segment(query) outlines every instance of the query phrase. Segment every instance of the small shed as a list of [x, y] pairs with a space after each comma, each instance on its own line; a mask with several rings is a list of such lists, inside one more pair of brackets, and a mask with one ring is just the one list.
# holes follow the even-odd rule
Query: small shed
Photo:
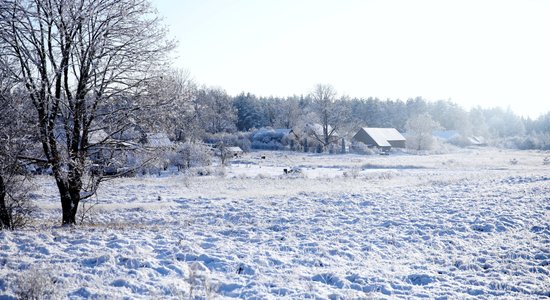
[[371, 147], [376, 147], [381, 148], [384, 150], [388, 150], [392, 147], [399, 148], [405, 148], [406, 138], [394, 128], [373, 128], [363, 127], [354, 135], [353, 140], [361, 142]]
[[484, 137], [480, 136], [470, 136], [469, 138], [468, 136], [468, 141], [469, 141], [471, 145], [476, 146], [487, 146], [487, 143]]
[[225, 147], [225, 151], [229, 157], [240, 157], [244, 153], [242, 149], [240, 147], [234, 146], [230, 146], [232, 147]]

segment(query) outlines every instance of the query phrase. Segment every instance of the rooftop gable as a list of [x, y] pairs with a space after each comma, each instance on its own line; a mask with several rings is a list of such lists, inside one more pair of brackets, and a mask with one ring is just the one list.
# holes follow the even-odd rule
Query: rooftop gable
[[395, 128], [379, 128], [363, 127], [362, 130], [366, 132], [379, 146], [384, 147], [390, 146], [389, 141], [407, 141]]

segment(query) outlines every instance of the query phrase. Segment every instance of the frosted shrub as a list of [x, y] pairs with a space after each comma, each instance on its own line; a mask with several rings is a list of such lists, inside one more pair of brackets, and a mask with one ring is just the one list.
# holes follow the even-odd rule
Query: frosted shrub
[[0, 195], [1, 199], [0, 214], [0, 230], [5, 229], [15, 229], [22, 228], [28, 225], [35, 218], [38, 208], [30, 201], [29, 192], [32, 187], [24, 178], [18, 178], [22, 176], [13, 176], [4, 183], [3, 178], [0, 178]]
[[375, 151], [367, 146], [366, 144], [359, 142], [353, 141], [351, 147], [351, 151], [358, 154], [371, 155], [375, 154]]
[[462, 135], [458, 135], [460, 136], [457, 136], [448, 140], [448, 144], [449, 143], [456, 146], [464, 148], [469, 146], [471, 145], [471, 141], [469, 140], [467, 136]]
[[270, 178], [270, 176], [262, 173], [260, 173], [256, 175], [256, 178], [259, 179], [266, 179]]
[[193, 299], [197, 298], [202, 299], [212, 299], [215, 295], [217, 287], [217, 284], [212, 282], [210, 278], [210, 272], [205, 266], [200, 263], [195, 262], [190, 264], [189, 269], [189, 275], [187, 279], [186, 279], [189, 285], [189, 299]]
[[283, 150], [284, 148], [284, 146], [280, 143], [276, 141], [270, 141], [266, 142], [258, 141], [253, 141], [251, 145], [251, 146], [253, 149], [272, 150]]
[[545, 150], [550, 150], [550, 134], [546, 133], [531, 133], [526, 135], [508, 137], [498, 140], [497, 141], [497, 145], [503, 147], [513, 149], [528, 150], [532, 149]]
[[356, 167], [353, 167], [347, 171], [343, 172], [343, 176], [346, 178], [352, 178], [356, 179], [359, 175], [360, 171], [360, 169]]
[[224, 166], [219, 166], [214, 169], [214, 175], [218, 176], [219, 177], [225, 177], [226, 173], [226, 170]]
[[33, 268], [19, 275], [14, 284], [14, 289], [17, 299], [31, 300], [50, 299], [56, 299], [60, 297], [56, 283], [56, 279], [52, 277], [46, 270]]
[[224, 133], [212, 134], [205, 138], [205, 142], [211, 144], [218, 144], [222, 142], [227, 146], [234, 146], [239, 147], [245, 152], [250, 151], [251, 147], [251, 137], [252, 133], [248, 132], [237, 132], [235, 133]]
[[170, 164], [177, 167], [178, 170], [191, 168], [192, 167], [200, 167], [207, 166], [211, 164], [212, 158], [210, 148], [202, 144], [186, 142], [180, 145], [177, 150], [169, 155]]
[[80, 207], [77, 213], [77, 215], [76, 219], [78, 220], [80, 225], [88, 224], [90, 225], [94, 225], [95, 223], [95, 219], [98, 214], [98, 209], [97, 211], [96, 207], [99, 203], [98, 201], [94, 202], [90, 201], [90, 199], [87, 199], [80, 202]]
[[214, 171], [210, 168], [204, 168], [200, 167], [202, 168], [196, 168], [194, 174], [198, 175], [199, 176], [207, 176], [212, 174], [213, 172]]
[[251, 137], [252, 144], [251, 145], [253, 149], [274, 150], [287, 150], [285, 149], [296, 150], [296, 141], [295, 137], [287, 132], [270, 128], [261, 128], [253, 133]]

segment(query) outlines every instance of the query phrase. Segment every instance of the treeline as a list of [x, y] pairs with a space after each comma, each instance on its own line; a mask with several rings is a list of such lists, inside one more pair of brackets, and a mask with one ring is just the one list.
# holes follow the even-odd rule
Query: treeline
[[301, 129], [307, 124], [322, 124], [326, 122], [329, 126], [336, 127], [341, 137], [351, 138], [360, 127], [391, 127], [406, 133], [408, 120], [419, 115], [428, 114], [439, 126], [439, 130], [454, 130], [464, 136], [481, 136], [495, 146], [524, 149], [550, 149], [550, 111], [536, 119], [524, 118], [517, 115], [509, 109], [477, 107], [467, 110], [449, 100], [429, 101], [421, 97], [412, 98], [405, 100], [383, 100], [376, 98], [357, 98], [341, 97], [332, 99], [330, 108], [320, 108], [313, 94], [287, 97], [260, 97], [250, 93], [242, 93], [236, 96], [230, 96], [220, 89], [200, 88], [192, 100], [201, 111], [197, 113], [197, 121], [201, 124], [197, 127], [204, 131], [196, 137], [221, 133], [246, 132], [264, 127], [278, 128]]

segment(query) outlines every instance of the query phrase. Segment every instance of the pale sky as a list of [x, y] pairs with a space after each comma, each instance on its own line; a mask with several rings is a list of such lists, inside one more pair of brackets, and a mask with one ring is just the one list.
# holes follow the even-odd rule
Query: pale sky
[[430, 0], [356, 0], [152, 0], [172, 32], [171, 36], [179, 40], [176, 67], [187, 69], [199, 84], [221, 87], [233, 96], [243, 91], [262, 96], [285, 96], [308, 94], [317, 83], [327, 83], [333, 85], [339, 94], [354, 97], [374, 97], [406, 100], [420, 95], [430, 101], [449, 99], [467, 109], [473, 106], [510, 108], [517, 114], [534, 118], [550, 110], [550, 0], [458, 0], [454, 1]]

